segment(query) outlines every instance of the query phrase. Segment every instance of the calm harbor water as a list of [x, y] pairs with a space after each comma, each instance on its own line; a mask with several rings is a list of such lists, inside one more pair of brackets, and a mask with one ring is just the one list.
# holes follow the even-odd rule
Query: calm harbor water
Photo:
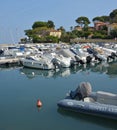
[[[40, 130], [73, 130], [71, 129], [78, 130], [85, 130], [89, 129], [102, 130], [117, 130], [117, 122], [114, 120], [97, 117], [86, 115], [76, 113], [59, 109], [57, 105], [57, 102], [65, 97], [67, 92], [70, 90], [74, 90], [78, 85], [81, 81], [87, 81], [91, 83], [93, 91], [101, 90], [110, 92], [117, 93], [117, 62], [107, 64], [105, 63], [100, 64], [87, 66], [83, 67], [81, 66], [77, 66], [73, 68], [54, 71], [50, 71], [38, 70], [20, 67], [0, 67], [0, 130]], [[42, 101], [43, 105], [39, 110], [36, 105], [37, 99], [39, 99]]]

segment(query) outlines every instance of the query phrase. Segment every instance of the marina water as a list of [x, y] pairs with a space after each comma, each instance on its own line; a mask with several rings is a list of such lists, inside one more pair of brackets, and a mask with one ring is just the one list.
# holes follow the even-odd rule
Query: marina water
[[[99, 117], [96, 117], [88, 115], [80, 114], [73, 112], [62, 110], [58, 108], [57, 103], [59, 100], [63, 99], [70, 90], [74, 90], [80, 82], [85, 81], [90, 82], [92, 86], [93, 91], [98, 91], [98, 90], [111, 92], [113, 93], [117, 93], [117, 62], [110, 63], [101, 63], [94, 65], [80, 66], [76, 66], [72, 68], [63, 69], [54, 71], [54, 70], [51, 71], [32, 69], [27, 68], [12, 66], [7, 67], [5, 66], [0, 67], [0, 130], [73, 130], [71, 129], [78, 130], [85, 130], [89, 129], [102, 130], [117, 130], [117, 124], [115, 120], [107, 119]], [[36, 105], [38, 99], [40, 99], [43, 105], [40, 109]]]

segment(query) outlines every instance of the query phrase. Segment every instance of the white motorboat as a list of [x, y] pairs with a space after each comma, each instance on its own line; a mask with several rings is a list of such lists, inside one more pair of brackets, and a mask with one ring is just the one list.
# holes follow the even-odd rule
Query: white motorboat
[[22, 62], [23, 66], [33, 68], [46, 70], [55, 69], [55, 67], [50, 59], [42, 55], [36, 55], [34, 56], [28, 56], [25, 58], [21, 59], [21, 64]]
[[92, 55], [91, 55], [86, 51], [85, 51], [81, 48], [71, 48], [71, 52], [72, 51], [76, 54], [75, 58], [78, 60], [76, 61], [82, 64], [89, 63], [90, 63], [92, 59]]
[[71, 57], [64, 57], [64, 56], [60, 54], [52, 53], [53, 59], [54, 60], [52, 60], [54, 64], [58, 66], [58, 67], [67, 68], [71, 66]]

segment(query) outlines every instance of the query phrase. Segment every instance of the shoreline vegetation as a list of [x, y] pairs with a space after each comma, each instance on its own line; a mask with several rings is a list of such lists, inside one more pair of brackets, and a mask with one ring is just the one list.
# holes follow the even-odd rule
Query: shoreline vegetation
[[55, 27], [55, 23], [54, 22], [50, 20], [46, 21], [35, 21], [32, 25], [32, 27], [33, 28], [24, 30], [25, 34], [27, 37], [21, 39], [21, 42], [30, 42], [28, 41], [35, 43], [60, 43], [58, 42], [72, 43], [85, 42], [83, 43], [90, 42], [94, 42], [92, 43], [99, 42], [117, 42], [115, 41], [117, 38], [117, 9], [111, 11], [109, 15], [107, 17], [106, 15], [94, 17], [92, 20], [92, 21], [94, 25], [92, 26], [90, 26], [91, 21], [90, 21], [88, 17], [84, 16], [82, 16], [78, 17], [75, 21], [76, 22], [76, 26], [71, 26], [69, 31], [66, 31], [64, 27], [62, 26], [56, 29]]

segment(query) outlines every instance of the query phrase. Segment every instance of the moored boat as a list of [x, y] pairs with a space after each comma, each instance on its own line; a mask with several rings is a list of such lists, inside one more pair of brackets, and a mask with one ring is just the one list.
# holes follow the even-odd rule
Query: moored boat
[[59, 107], [64, 109], [67, 110], [73, 111], [86, 114], [98, 116], [103, 117], [114, 119], [117, 119], [117, 94], [115, 94], [107, 92], [102, 91], [92, 92], [92, 89], [90, 83], [86, 82], [82, 82], [75, 91], [71, 91], [67, 97], [66, 98], [59, 101], [58, 104]]
[[71, 57], [64, 57], [63, 55], [55, 53], [52, 53], [53, 58], [52, 61], [54, 64], [60, 68], [69, 68], [71, 65]]
[[21, 59], [21, 64], [22, 62], [23, 66], [33, 68], [46, 70], [55, 69], [55, 67], [51, 61], [51, 60], [46, 57], [45, 57], [42, 55], [37, 55], [33, 56], [28, 56], [25, 58]]

